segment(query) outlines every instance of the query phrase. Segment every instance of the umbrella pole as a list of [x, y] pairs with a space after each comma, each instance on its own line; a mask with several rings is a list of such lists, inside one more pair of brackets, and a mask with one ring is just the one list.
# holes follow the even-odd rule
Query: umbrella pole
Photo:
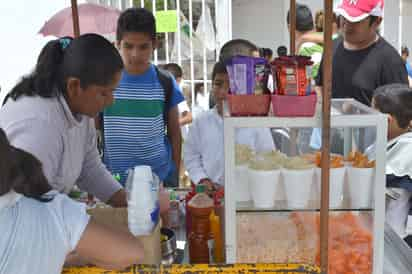
[[330, 117], [331, 103], [332, 75], [332, 36], [333, 14], [333, 0], [324, 0], [325, 17], [324, 26], [324, 42], [323, 65], [323, 90], [322, 95], [323, 99], [322, 124], [322, 134], [321, 177], [321, 199], [320, 222], [320, 261], [322, 273], [328, 273], [328, 267], [329, 229], [329, 191], [330, 157], [330, 137], [331, 121]]
[[73, 25], [73, 29], [74, 37], [76, 38], [80, 36], [80, 32], [79, 19], [78, 9], [77, 0], [71, 0], [72, 16]]

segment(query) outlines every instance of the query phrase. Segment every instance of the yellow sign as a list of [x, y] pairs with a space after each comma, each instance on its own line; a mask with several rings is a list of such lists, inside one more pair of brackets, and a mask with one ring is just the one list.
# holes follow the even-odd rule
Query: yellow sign
[[156, 25], [157, 33], [177, 32], [177, 19], [178, 19], [176, 10], [168, 10], [166, 11], [156, 11], [156, 16], [155, 14], [156, 20]]

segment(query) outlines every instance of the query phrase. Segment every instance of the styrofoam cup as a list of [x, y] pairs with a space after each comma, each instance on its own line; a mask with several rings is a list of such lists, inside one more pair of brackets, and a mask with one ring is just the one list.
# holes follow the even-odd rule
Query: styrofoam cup
[[294, 209], [304, 209], [307, 207], [310, 196], [311, 187], [313, 183], [314, 170], [312, 167], [311, 169], [299, 170], [283, 169], [282, 172], [286, 193], [287, 202], [289, 208]]
[[252, 199], [256, 208], [273, 208], [275, 203], [275, 197], [278, 187], [280, 179], [280, 170], [264, 171], [249, 169], [249, 187]]
[[248, 171], [249, 169], [247, 165], [241, 165], [235, 167], [235, 177], [236, 193], [237, 201], [240, 202], [250, 201], [251, 197], [249, 187], [249, 178]]
[[365, 168], [347, 167], [348, 181], [349, 191], [351, 202], [351, 207], [354, 209], [368, 208], [371, 206], [372, 190], [372, 186], [374, 178], [374, 174], [375, 170], [374, 168]]
[[[332, 168], [330, 169], [329, 192], [330, 193], [329, 202], [330, 208], [337, 208], [341, 207], [343, 199], [343, 189], [345, 177], [346, 168], [344, 167], [340, 167], [342, 168]], [[319, 193], [321, 193], [321, 170], [320, 168], [316, 168], [316, 180]]]

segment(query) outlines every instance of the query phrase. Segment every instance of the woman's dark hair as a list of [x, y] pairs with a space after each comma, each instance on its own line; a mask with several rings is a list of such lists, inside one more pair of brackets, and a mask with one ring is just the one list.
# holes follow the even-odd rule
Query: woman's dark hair
[[156, 25], [155, 18], [152, 12], [146, 9], [142, 8], [129, 8], [122, 12], [118, 19], [117, 24], [116, 37], [117, 41], [121, 41], [125, 33], [144, 33], [149, 35], [153, 40], [156, 39]]
[[226, 64], [223, 62], [218, 62], [214, 65], [212, 73], [212, 81], [214, 80], [217, 74], [221, 74], [222, 73], [226, 74], [228, 73], [226, 68]]
[[12, 90], [8, 96], [16, 101], [21, 95], [34, 96], [39, 96], [47, 98], [60, 96], [58, 95], [66, 93], [66, 82], [69, 77], [73, 77], [79, 79], [82, 88], [86, 88], [91, 85], [97, 85], [104, 86], [110, 84], [113, 80], [115, 74], [123, 69], [123, 63], [120, 55], [117, 50], [110, 42], [100, 35], [94, 34], [85, 34], [75, 39], [68, 37], [62, 38], [48, 42], [39, 55], [34, 71], [29, 75], [21, 80]]
[[380, 112], [388, 114], [394, 116], [397, 121], [400, 128], [404, 129], [408, 128], [412, 119], [412, 89], [408, 85], [402, 84], [391, 84], [380, 87], [375, 90], [373, 99], [374, 105]]
[[2, 129], [0, 129], [0, 154], [2, 158], [0, 162], [0, 195], [3, 195], [13, 190], [27, 197], [33, 198], [42, 201], [50, 201], [49, 200], [41, 196], [51, 190], [51, 188], [42, 170], [42, 166], [39, 160], [35, 158], [32, 154], [26, 152], [20, 149], [15, 148], [10, 145], [7, 139], [6, 135]]
[[[308, 6], [300, 4], [296, 4], [296, 30], [300, 32], [305, 32], [310, 31], [314, 29], [314, 22], [311, 10]], [[290, 24], [290, 11], [288, 11], [287, 16], [287, 24]]]

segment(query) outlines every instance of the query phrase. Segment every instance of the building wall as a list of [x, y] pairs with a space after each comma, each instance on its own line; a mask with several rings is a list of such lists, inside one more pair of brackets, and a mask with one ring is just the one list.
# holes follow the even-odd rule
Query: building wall
[[[287, 11], [289, 10], [290, 0], [233, 0], [232, 12], [233, 38], [242, 38], [250, 40], [260, 47], [267, 47], [276, 50], [277, 47], [281, 45], [285, 45], [289, 48], [289, 35], [286, 22]], [[296, 2], [308, 5], [312, 10], [314, 15], [317, 10], [323, 9], [323, 0], [299, 0]]]
[[[260, 47], [268, 47], [275, 50], [279, 45], [289, 45], [289, 35], [286, 23], [286, 15], [290, 4], [290, 0], [233, 0], [232, 18], [233, 30], [233, 38], [244, 38], [252, 41]], [[412, 24], [412, 0], [396, 0], [386, 1], [385, 11], [386, 15], [382, 28], [383, 34], [394, 47], [399, 48], [400, 44], [407, 44], [412, 51], [412, 32], [407, 31]], [[314, 15], [319, 10], [323, 9], [323, 4], [324, 0], [297, 0], [298, 3], [306, 4], [311, 8]], [[397, 8], [402, 1], [402, 17], [399, 21], [399, 9]], [[339, 2], [339, 0], [334, 0], [335, 7]], [[391, 5], [387, 4], [391, 1]]]

